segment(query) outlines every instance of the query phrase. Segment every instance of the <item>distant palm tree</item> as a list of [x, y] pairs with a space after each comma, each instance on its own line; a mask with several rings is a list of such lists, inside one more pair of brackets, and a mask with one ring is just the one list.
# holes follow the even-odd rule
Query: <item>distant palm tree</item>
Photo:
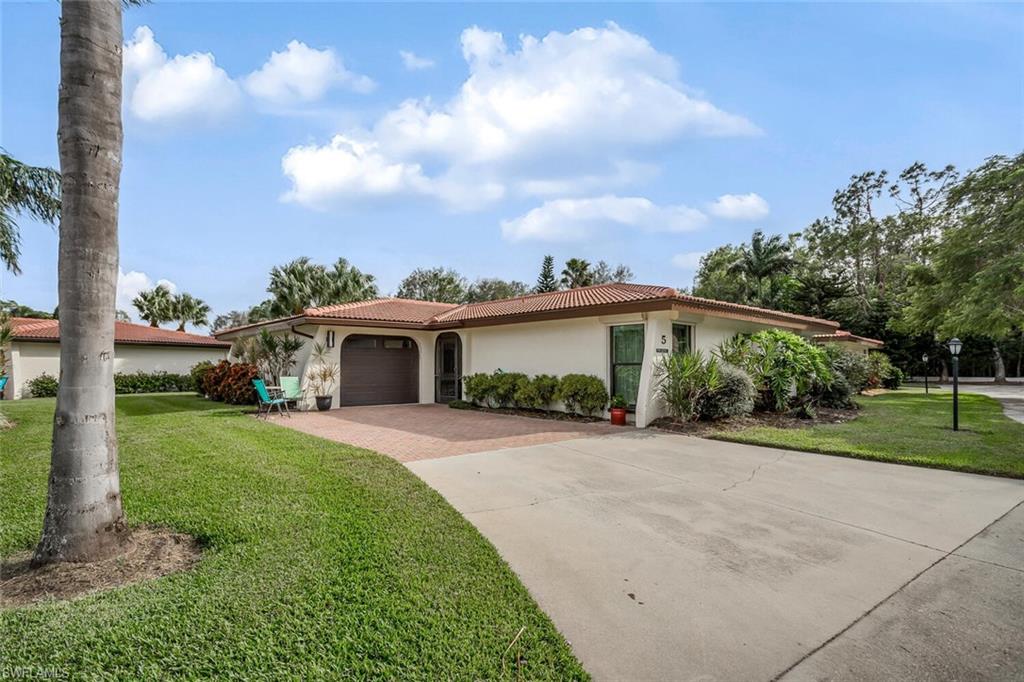
[[566, 261], [562, 274], [561, 283], [568, 288], [576, 288], [593, 285], [594, 281], [590, 263], [586, 260], [575, 258], [571, 258]]
[[161, 284], [150, 290], [140, 292], [132, 301], [132, 305], [136, 308], [141, 319], [149, 322], [150, 326], [158, 328], [160, 324], [175, 320], [174, 298], [169, 289]]
[[777, 278], [790, 272], [795, 264], [792, 254], [791, 244], [783, 239], [782, 235], [774, 235], [766, 238], [762, 230], [757, 230], [753, 234], [749, 245], [743, 245], [737, 258], [729, 267], [729, 272], [742, 276], [748, 288], [753, 284], [752, 302], [758, 305], [771, 305], [773, 297], [774, 283]]
[[186, 293], [175, 295], [172, 301], [172, 313], [173, 321], [179, 322], [178, 331], [184, 332], [187, 324], [192, 324], [197, 327], [208, 326], [209, 322], [208, 318], [211, 308], [205, 302]]
[[60, 217], [60, 173], [52, 169], [25, 165], [0, 149], [0, 261], [15, 275], [22, 273], [17, 260], [20, 254], [20, 235], [14, 213], [26, 213], [43, 222], [53, 223]]

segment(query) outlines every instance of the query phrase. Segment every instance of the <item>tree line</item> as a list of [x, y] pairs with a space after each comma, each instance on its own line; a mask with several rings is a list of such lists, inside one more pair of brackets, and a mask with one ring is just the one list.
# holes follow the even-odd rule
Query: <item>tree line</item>
[[923, 354], [936, 360], [930, 371], [948, 372], [948, 355], [943, 342], [954, 335], [965, 339], [965, 359], [981, 371], [989, 367], [999, 381], [1005, 379], [1008, 359], [1020, 377], [1024, 345], [1024, 153], [1014, 157], [994, 156], [963, 176], [951, 165], [934, 171], [916, 162], [893, 178], [885, 171], [870, 171], [853, 176], [847, 186], [834, 193], [831, 214], [814, 221], [803, 231], [785, 236], [754, 232], [748, 243], [723, 245], [704, 255], [694, 282], [694, 295], [835, 320], [855, 334], [881, 339], [894, 362], [911, 372], [924, 372]]

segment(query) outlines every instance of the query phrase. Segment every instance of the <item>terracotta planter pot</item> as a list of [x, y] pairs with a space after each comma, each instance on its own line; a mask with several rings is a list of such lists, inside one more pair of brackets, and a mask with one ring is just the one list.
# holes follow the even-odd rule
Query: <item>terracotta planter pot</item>
[[610, 408], [610, 419], [612, 425], [625, 426], [626, 424], [626, 417], [627, 411], [623, 408]]
[[326, 411], [330, 409], [332, 404], [333, 396], [316, 396], [315, 398], [316, 406], [319, 411]]

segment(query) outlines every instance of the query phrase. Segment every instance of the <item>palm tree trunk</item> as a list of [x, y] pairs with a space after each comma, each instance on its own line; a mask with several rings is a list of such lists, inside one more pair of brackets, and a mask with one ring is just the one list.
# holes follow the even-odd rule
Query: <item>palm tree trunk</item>
[[115, 300], [118, 259], [118, 199], [122, 146], [121, 100], [122, 92], [122, 41], [121, 0], [62, 2], [58, 139], [62, 177], [62, 214], [60, 224], [58, 279], [60, 319], [60, 380], [53, 426], [53, 440], [47, 504], [42, 537], [32, 560], [35, 565], [59, 561], [92, 561], [115, 553], [125, 534], [119, 478], [113, 378]]

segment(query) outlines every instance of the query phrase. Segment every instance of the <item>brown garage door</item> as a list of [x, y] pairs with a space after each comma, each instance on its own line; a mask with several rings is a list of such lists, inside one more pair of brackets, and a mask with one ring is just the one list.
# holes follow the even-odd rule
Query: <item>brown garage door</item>
[[340, 382], [341, 406], [349, 406], [412, 403], [418, 402], [418, 349], [414, 341], [406, 337], [351, 335], [344, 340], [341, 351], [341, 377]]

